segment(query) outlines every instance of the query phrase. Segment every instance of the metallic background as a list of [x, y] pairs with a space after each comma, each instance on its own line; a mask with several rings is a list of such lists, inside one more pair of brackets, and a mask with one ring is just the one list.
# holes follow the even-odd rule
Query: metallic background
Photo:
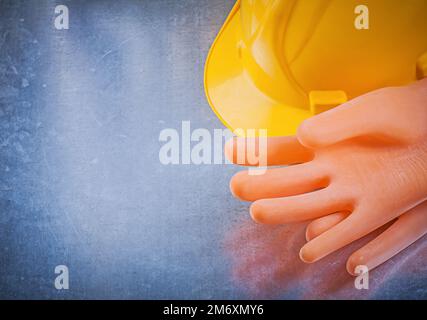
[[[233, 4], [233, 0], [73, 1], [0, 0], [0, 299], [139, 298], [218, 299], [249, 298], [339, 298], [427, 298], [427, 281], [425, 259], [427, 252], [425, 238], [373, 273], [370, 292], [359, 292], [352, 287], [353, 279], [344, 272], [345, 253], [341, 253], [316, 266], [308, 266], [298, 263], [297, 249], [303, 242], [303, 226], [268, 228], [253, 225], [247, 213], [248, 205], [233, 199], [228, 190], [228, 180], [238, 168], [228, 165], [200, 165], [163, 166], [158, 159], [160, 131], [165, 128], [180, 129], [182, 120], [190, 120], [193, 129], [201, 127], [211, 129], [223, 127], [208, 106], [203, 92], [203, 68], [208, 49]], [[66, 4], [70, 11], [70, 30], [55, 30], [53, 22], [56, 4]], [[70, 289], [61, 291], [54, 289], [54, 267], [62, 263], [70, 269]]]

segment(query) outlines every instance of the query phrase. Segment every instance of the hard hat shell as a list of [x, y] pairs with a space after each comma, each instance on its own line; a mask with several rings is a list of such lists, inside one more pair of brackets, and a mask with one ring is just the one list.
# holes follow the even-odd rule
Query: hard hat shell
[[[427, 0], [238, 0], [230, 13], [212, 46], [205, 65], [205, 91], [211, 107], [226, 126], [231, 129], [268, 129], [268, 136], [278, 136], [294, 134], [299, 124], [305, 119], [343, 103], [348, 100], [378, 88], [408, 84], [427, 75]], [[364, 19], [362, 29], [356, 25], [357, 19]]]

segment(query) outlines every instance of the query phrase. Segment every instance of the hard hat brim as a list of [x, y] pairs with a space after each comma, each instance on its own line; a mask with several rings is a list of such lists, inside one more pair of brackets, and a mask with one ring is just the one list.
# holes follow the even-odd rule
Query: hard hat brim
[[267, 96], [257, 88], [244, 68], [240, 55], [238, 34], [241, 34], [240, 9], [240, 1], [237, 1], [216, 38], [209, 52], [205, 65], [204, 82], [205, 92], [209, 103], [214, 112], [226, 127], [233, 131], [237, 129], [268, 129], [268, 136], [282, 136], [295, 134], [298, 127], [301, 122], [312, 115], [309, 110], [283, 105]]

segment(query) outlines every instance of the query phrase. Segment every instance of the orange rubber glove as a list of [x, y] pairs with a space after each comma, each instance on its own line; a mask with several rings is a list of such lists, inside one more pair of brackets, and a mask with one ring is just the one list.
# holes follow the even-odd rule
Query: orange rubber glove
[[[305, 262], [313, 262], [354, 241], [396, 218], [400, 217], [386, 232], [351, 256], [347, 264], [348, 272], [353, 273], [356, 265], [365, 265], [372, 269], [400, 251], [424, 235], [427, 230], [427, 206], [423, 203], [427, 198], [427, 79], [405, 87], [381, 89], [355, 99], [339, 107], [309, 119], [302, 124], [296, 137], [269, 138], [268, 143], [268, 165], [294, 165], [283, 168], [270, 169], [263, 175], [255, 176], [242, 172], [233, 177], [231, 184], [232, 193], [238, 198], [254, 202], [251, 207], [251, 216], [259, 223], [277, 224], [317, 219], [307, 227], [308, 243], [301, 249], [300, 256]], [[243, 148], [236, 148], [240, 143], [228, 143], [225, 151], [231, 161], [238, 159], [237, 154]]]

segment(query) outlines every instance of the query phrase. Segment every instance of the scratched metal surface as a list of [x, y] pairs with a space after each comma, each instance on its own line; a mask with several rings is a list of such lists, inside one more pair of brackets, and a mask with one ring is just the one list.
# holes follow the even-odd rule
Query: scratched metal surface
[[[247, 214], [248, 206], [232, 199], [228, 190], [228, 179], [237, 169], [231, 166], [164, 166], [158, 161], [159, 132], [166, 127], [179, 129], [182, 120], [191, 120], [192, 128], [203, 127], [212, 130], [222, 126], [206, 103], [203, 91], [203, 67], [208, 48], [233, 4], [233, 0], [63, 1], [70, 9], [70, 29], [60, 31], [53, 28], [55, 1], [0, 1], [0, 299], [144, 298], [264, 298], [262, 293], [252, 293], [233, 278], [235, 256], [240, 254], [229, 242], [239, 224], [251, 224]], [[426, 298], [426, 275], [423, 260], [414, 262], [418, 268], [408, 274], [394, 274], [385, 281], [372, 284], [381, 288], [372, 296], [379, 298]], [[54, 266], [66, 264], [70, 271], [70, 289], [59, 291], [54, 288]], [[299, 298], [306, 284], [291, 287], [276, 285], [270, 297]], [[243, 243], [252, 241], [243, 231]], [[352, 297], [352, 293], [345, 292], [341, 296]], [[257, 250], [249, 248], [251, 257]], [[336, 293], [324, 297], [341, 297]], [[400, 264], [400, 257], [391, 264]]]

